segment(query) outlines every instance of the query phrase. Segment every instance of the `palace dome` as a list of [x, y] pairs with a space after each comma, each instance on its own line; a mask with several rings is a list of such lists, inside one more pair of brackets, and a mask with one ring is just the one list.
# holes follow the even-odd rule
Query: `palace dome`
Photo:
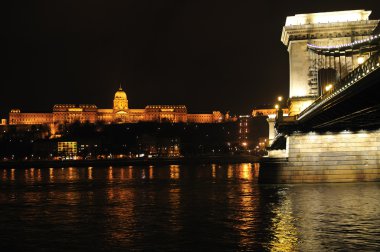
[[124, 90], [120, 87], [118, 91], [115, 93], [115, 97], [113, 98], [118, 99], [128, 100], [127, 99], [127, 95], [125, 91], [122, 91]]

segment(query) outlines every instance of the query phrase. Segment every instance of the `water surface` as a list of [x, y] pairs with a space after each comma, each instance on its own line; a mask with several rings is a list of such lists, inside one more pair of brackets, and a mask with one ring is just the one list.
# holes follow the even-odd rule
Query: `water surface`
[[289, 185], [257, 185], [258, 165], [239, 164], [235, 165], [191, 165], [171, 166], [86, 168], [14, 169], [0, 170], [0, 242], [3, 251], [17, 250], [64, 251], [104, 250], [135, 251], [149, 250], [164, 251], [291, 251], [376, 251], [380, 250], [380, 183]]

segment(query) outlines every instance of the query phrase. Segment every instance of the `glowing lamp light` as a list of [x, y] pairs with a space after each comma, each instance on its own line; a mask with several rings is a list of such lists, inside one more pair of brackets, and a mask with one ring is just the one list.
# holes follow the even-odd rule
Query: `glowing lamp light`
[[278, 96], [278, 100], [280, 103], [283, 99], [283, 97], [282, 96]]
[[359, 56], [361, 57], [358, 57], [357, 62], [359, 65], [363, 64], [365, 60], [363, 56]]
[[277, 109], [279, 109], [279, 105], [277, 103], [275, 106], [275, 109], [279, 110]]
[[330, 84], [325, 87], [326, 92], [327, 92], [331, 90], [333, 86], [334, 85]]
[[242, 145], [242, 146], [246, 147], [248, 145], [247, 142], [243, 142]]

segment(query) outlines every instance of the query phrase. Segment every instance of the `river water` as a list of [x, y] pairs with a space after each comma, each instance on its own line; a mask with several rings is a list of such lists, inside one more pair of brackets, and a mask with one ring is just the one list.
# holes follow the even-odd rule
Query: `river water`
[[24, 169], [0, 169], [0, 244], [3, 251], [20, 250], [61, 251], [243, 251], [380, 251], [380, 183], [284, 185], [257, 185], [258, 164], [238, 164], [234, 165], [182, 165], [139, 167], [76, 168]]

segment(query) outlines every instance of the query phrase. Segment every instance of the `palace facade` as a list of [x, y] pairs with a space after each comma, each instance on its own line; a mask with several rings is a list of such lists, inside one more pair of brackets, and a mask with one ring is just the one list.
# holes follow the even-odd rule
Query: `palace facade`
[[101, 122], [108, 124], [113, 123], [126, 123], [149, 122], [196, 123], [218, 123], [224, 121], [225, 117], [221, 112], [217, 111], [207, 114], [189, 114], [185, 105], [149, 105], [142, 109], [130, 109], [128, 105], [127, 93], [120, 87], [115, 94], [113, 102], [113, 108], [109, 109], [102, 109], [93, 104], [82, 104], [78, 105], [70, 104], [58, 104], [54, 105], [52, 113], [23, 113], [18, 109], [11, 109], [9, 116], [9, 125], [33, 125], [46, 124], [53, 125], [77, 122], [85, 123], [86, 122], [92, 123]]

